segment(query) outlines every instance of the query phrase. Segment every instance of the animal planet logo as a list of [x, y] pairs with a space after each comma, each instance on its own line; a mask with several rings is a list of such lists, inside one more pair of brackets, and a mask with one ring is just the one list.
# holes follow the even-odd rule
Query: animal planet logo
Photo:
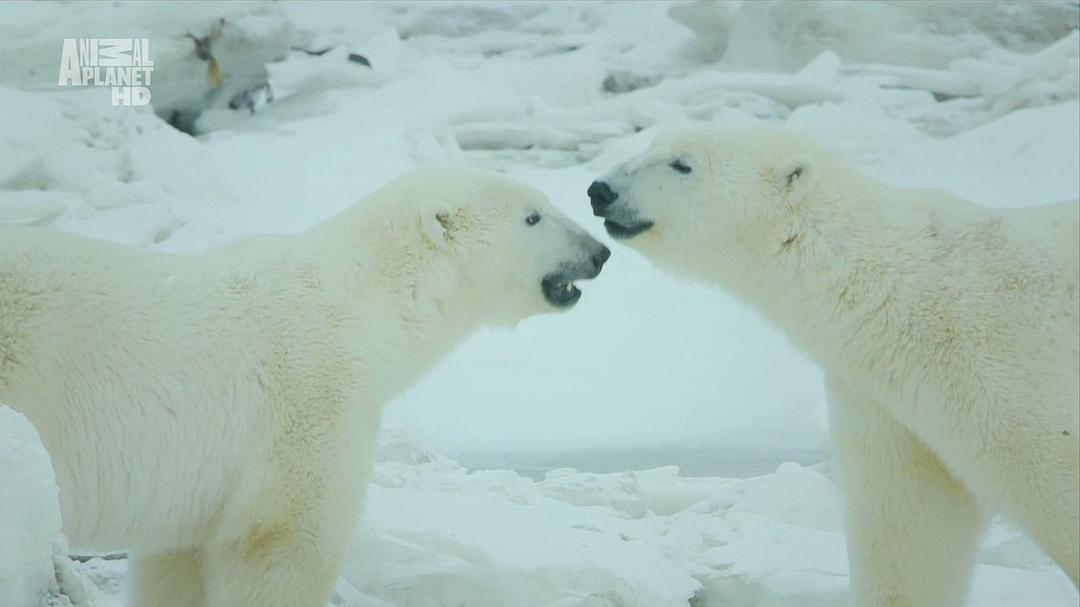
[[149, 40], [144, 38], [68, 38], [63, 40], [58, 86], [111, 86], [112, 106], [145, 106], [150, 102], [151, 94], [149, 87], [154, 66], [149, 51]]

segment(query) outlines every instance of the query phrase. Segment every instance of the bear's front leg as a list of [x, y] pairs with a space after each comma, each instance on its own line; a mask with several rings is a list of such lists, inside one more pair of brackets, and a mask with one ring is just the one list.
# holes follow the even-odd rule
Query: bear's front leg
[[207, 607], [324, 607], [328, 604], [350, 529], [339, 529], [335, 536], [300, 526], [257, 526], [241, 539], [206, 551], [205, 566]]
[[204, 582], [202, 576], [202, 557], [198, 550], [192, 549], [184, 551], [162, 554], [135, 554], [131, 556], [129, 564], [129, 584], [127, 604], [131, 607], [204, 607]]
[[838, 478], [845, 495], [847, 538], [851, 575], [852, 604], [856, 607], [959, 607], [967, 591], [977, 543], [985, 518], [972, 495], [916, 436], [898, 423], [878, 403], [831, 376], [827, 382], [832, 447]]

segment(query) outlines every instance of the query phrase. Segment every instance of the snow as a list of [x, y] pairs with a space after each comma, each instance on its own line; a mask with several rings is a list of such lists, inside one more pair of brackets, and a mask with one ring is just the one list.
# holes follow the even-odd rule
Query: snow
[[[958, 4], [900, 1], [843, 5], [828, 2], [454, 3], [185, 3], [167, 8], [145, 4], [7, 4], [0, 21], [0, 223], [47, 226], [153, 249], [196, 253], [247, 234], [301, 231], [416, 165], [465, 164], [501, 169], [545, 191], [565, 213], [597, 233], [583, 193], [594, 176], [643, 149], [659, 129], [687, 121], [767, 120], [807, 133], [883, 180], [907, 186], [941, 188], [992, 206], [1026, 206], [1080, 198], [1079, 10], [1070, 2]], [[550, 607], [637, 605], [834, 606], [845, 601], [848, 571], [837, 492], [829, 472], [821, 372], [754, 314], [721, 292], [660, 274], [638, 255], [616, 245], [612, 260], [570, 314], [526, 320], [515, 331], [479, 333], [390, 407], [365, 515], [336, 588], [335, 606], [532, 605]], [[0, 407], [0, 605], [122, 605], [125, 559], [67, 560], [48, 458], [23, 417]], [[197, 138], [177, 131], [147, 108], [111, 108], [106, 90], [55, 87], [62, 37], [111, 36], [119, 31], [152, 39], [155, 109], [189, 112]], [[1064, 575], [1006, 521], [994, 520], [979, 558], [970, 606], [1075, 606], [1078, 595]], [[206, 68], [184, 34], [209, 35], [217, 28], [225, 90], [210, 94]], [[252, 90], [252, 108], [228, 109], [232, 97]], [[348, 60], [350, 53], [365, 56], [371, 67]]]
[[61, 533], [61, 517], [55, 480], [48, 457], [36, 432], [26, 418], [7, 407], [0, 405], [0, 485], [4, 492], [0, 504], [0, 604], [16, 606], [69, 607], [89, 607], [95, 604], [98, 595], [95, 587], [86, 581], [68, 558], [67, 543]]

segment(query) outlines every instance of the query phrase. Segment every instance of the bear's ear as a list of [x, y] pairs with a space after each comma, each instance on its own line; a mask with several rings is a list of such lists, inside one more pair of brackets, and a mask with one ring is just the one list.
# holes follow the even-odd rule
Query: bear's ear
[[803, 156], [793, 156], [786, 159], [777, 166], [776, 177], [777, 183], [785, 192], [791, 192], [807, 187], [816, 177], [816, 164], [810, 159]]
[[448, 211], [440, 209], [430, 209], [423, 212], [420, 219], [421, 223], [421, 228], [424, 235], [434, 246], [440, 249], [444, 249], [448, 248], [452, 230], [452, 216]]

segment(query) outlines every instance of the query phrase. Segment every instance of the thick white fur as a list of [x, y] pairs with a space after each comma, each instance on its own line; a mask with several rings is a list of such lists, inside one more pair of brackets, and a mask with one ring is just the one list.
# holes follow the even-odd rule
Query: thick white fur
[[[473, 329], [483, 324], [512, 324], [529, 315], [554, 310], [540, 291], [540, 278], [563, 263], [586, 257], [601, 246], [553, 209], [542, 194], [493, 173], [431, 169], [402, 178], [325, 223], [298, 235], [256, 237], [206, 255], [182, 256], [143, 251], [53, 231], [18, 229], [0, 230], [0, 400], [27, 415], [41, 435], [56, 471], [65, 531], [75, 546], [132, 550], [130, 604], [139, 607], [324, 607], [364, 495], [383, 405], [421, 375]], [[535, 210], [545, 218], [531, 227], [523, 219]]]
[[[626, 223], [653, 221], [655, 226], [626, 242], [670, 270], [730, 289], [784, 331], [826, 370], [835, 461], [846, 496], [854, 604], [860, 607], [946, 607], [963, 603], [974, 551], [986, 513], [999, 510], [1019, 524], [1077, 584], [1080, 567], [1080, 489], [1078, 485], [1080, 381], [1078, 306], [1080, 208], [1075, 202], [1014, 211], [984, 208], [941, 191], [902, 189], [871, 180], [814, 145], [785, 133], [756, 128], [682, 132], [660, 139], [647, 154], [604, 177], [619, 196], [608, 215]], [[693, 169], [684, 175], [668, 165], [677, 158]]]

